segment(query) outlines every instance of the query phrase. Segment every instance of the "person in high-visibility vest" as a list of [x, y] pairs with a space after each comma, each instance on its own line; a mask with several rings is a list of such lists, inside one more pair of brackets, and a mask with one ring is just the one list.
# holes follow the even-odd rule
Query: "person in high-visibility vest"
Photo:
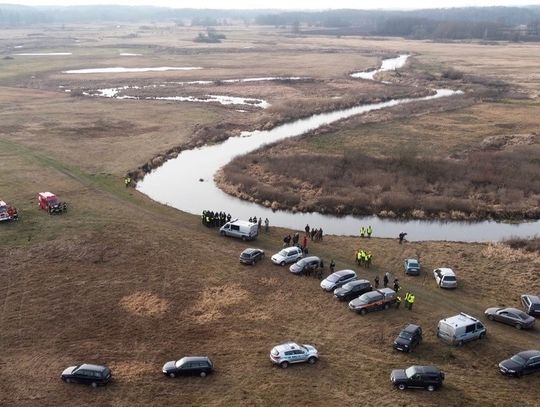
[[408, 309], [411, 310], [412, 310], [413, 305], [415, 301], [415, 296], [414, 294], [410, 294], [409, 297], [409, 305]]
[[370, 224], [367, 228], [367, 237], [370, 238], [373, 232], [373, 229], [371, 225]]
[[407, 291], [404, 297], [405, 305], [404, 303], [405, 308], [408, 308], [409, 303], [409, 299], [410, 293], [408, 292]]
[[400, 307], [400, 303], [401, 305], [402, 300], [400, 296], [397, 296], [396, 299], [396, 309], [399, 309]]
[[360, 237], [364, 238], [363, 237], [365, 236], [366, 232], [365, 228], [363, 225], [360, 229]]

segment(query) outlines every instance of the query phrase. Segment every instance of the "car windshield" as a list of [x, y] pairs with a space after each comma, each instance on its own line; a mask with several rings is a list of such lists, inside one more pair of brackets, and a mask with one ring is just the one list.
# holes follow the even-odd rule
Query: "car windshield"
[[300, 260], [296, 263], [296, 264], [301, 267], [305, 267], [304, 266], [306, 263], [304, 259]]
[[411, 267], [418, 267], [418, 263], [415, 261], [409, 261], [408, 266]]
[[446, 281], [456, 281], [456, 277], [454, 276], [445, 276], [444, 279]]
[[3, 213], [7, 211], [7, 208], [4, 206], [0, 206], [0, 213]]
[[184, 358], [183, 358], [179, 360], [175, 363], [176, 368], [179, 368], [183, 363], [184, 362]]
[[283, 257], [287, 257], [288, 255], [288, 254], [287, 250], [284, 249], [282, 250], [277, 254]]
[[529, 319], [529, 315], [524, 312], [520, 311], [519, 311], [515, 313], [517, 314], [517, 315], [520, 319], [525, 320]]
[[406, 340], [410, 340], [412, 338], [412, 334], [406, 331], [402, 331], [399, 335], [399, 338], [406, 339]]
[[340, 276], [336, 274], [334, 274], [330, 275], [327, 279], [327, 281], [332, 282], [337, 282], [339, 280]]
[[536, 310], [540, 310], [540, 304], [532, 304], [531, 307], [532, 309]]
[[515, 355], [511, 357], [511, 360], [516, 363], [520, 365], [524, 365], [526, 362], [526, 360], [522, 357], [518, 355]]
[[406, 373], [407, 378], [410, 378], [416, 374], [416, 371], [414, 366], [411, 366], [405, 370], [405, 375]]
[[342, 288], [346, 290], [350, 290], [354, 288], [358, 284], [355, 282], [349, 282], [342, 286]]

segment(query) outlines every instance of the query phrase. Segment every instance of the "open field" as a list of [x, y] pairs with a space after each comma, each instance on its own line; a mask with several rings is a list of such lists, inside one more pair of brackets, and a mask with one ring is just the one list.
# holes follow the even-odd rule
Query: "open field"
[[[173, 147], [197, 144], [203, 128], [229, 128], [229, 122], [255, 126], [272, 112], [240, 114], [235, 108], [191, 103], [166, 103], [69, 96], [57, 87], [65, 80], [58, 72], [66, 68], [65, 59], [27, 60], [0, 60], [0, 198], [19, 207], [21, 221], [0, 225], [0, 405], [26, 406], [101, 405], [120, 406], [177, 404], [215, 406], [333, 405], [428, 406], [513, 406], [519, 393], [521, 406], [535, 406], [540, 396], [536, 375], [517, 380], [504, 378], [497, 372], [496, 363], [519, 350], [539, 347], [539, 328], [526, 332], [488, 322], [488, 338], [456, 349], [445, 346], [434, 337], [438, 319], [462, 311], [478, 316], [490, 305], [517, 305], [521, 292], [540, 292], [538, 253], [525, 253], [498, 245], [429, 242], [398, 244], [395, 240], [328, 236], [310, 246], [310, 253], [335, 260], [338, 268], [355, 268], [351, 258], [359, 246], [375, 254], [372, 271], [358, 270], [360, 276], [371, 279], [389, 270], [401, 279], [404, 290], [414, 290], [417, 300], [413, 311], [391, 310], [360, 317], [321, 291], [315, 279], [297, 277], [267, 260], [252, 268], [238, 265], [238, 255], [245, 245], [202, 226], [198, 217], [157, 204], [132, 189], [123, 188], [123, 175]], [[278, 75], [307, 75], [326, 83], [351, 71], [377, 65], [378, 56], [405, 50], [433, 51], [437, 60], [444, 49], [455, 60], [456, 45], [351, 39], [290, 38], [276, 31], [265, 33], [262, 28], [238, 29], [226, 33], [232, 41], [212, 46], [190, 43], [195, 32], [158, 29], [127, 38], [134, 28], [98, 29], [103, 33], [95, 43], [89, 41], [96, 27], [69, 28], [68, 33], [54, 29], [37, 47], [47, 43], [60, 52], [66, 49], [64, 36], [79, 38], [83, 52], [69, 68], [122, 65], [141, 66], [141, 60], [110, 60], [102, 54], [106, 49], [152, 49], [152, 66], [183, 65], [219, 66], [215, 71], [120, 75], [117, 82], [212, 79]], [[393, 390], [389, 382], [390, 369], [415, 364], [436, 364], [447, 373], [445, 387], [438, 393]], [[291, 339], [313, 344], [321, 351], [321, 363], [282, 370], [271, 365], [267, 355], [274, 344]], [[107, 388], [94, 389], [61, 383], [59, 376], [64, 367], [81, 362], [103, 363], [112, 367], [115, 380]], [[160, 372], [163, 362], [188, 354], [208, 354], [216, 364], [217, 374], [206, 378], [165, 379]], [[394, 336], [409, 321], [423, 325], [425, 341], [412, 355], [395, 354], [390, 348]], [[71, 206], [68, 214], [52, 217], [37, 209], [35, 193], [50, 189]], [[455, 291], [440, 291], [428, 271], [443, 264], [455, 268], [461, 287]], [[274, 229], [253, 243], [270, 254], [278, 250], [284, 230]], [[418, 278], [402, 276], [402, 259], [420, 254], [425, 271]], [[290, 97], [280, 101], [278, 93], [270, 99], [277, 107], [295, 103], [310, 92], [282, 83]], [[449, 117], [445, 130], [451, 128], [452, 114], [487, 117], [491, 114], [480, 105], [460, 113], [439, 113]], [[30, 32], [2, 32], [2, 46], [19, 44]], [[479, 141], [483, 136], [457, 141], [447, 149], [458, 153]], [[532, 48], [501, 46], [509, 55], [526, 57]], [[366, 126], [371, 137], [384, 133], [383, 123]], [[322, 147], [306, 138], [298, 143], [310, 152]], [[240, 50], [258, 43], [266, 60], [257, 52]], [[524, 118], [533, 116], [520, 110], [520, 104], [496, 105], [513, 107]], [[272, 92], [275, 84], [261, 84], [261, 92]], [[429, 128], [428, 114], [419, 118], [419, 125]], [[412, 135], [414, 122], [399, 121]], [[216, 51], [234, 45], [237, 53]], [[329, 55], [327, 48], [344, 50]], [[377, 89], [365, 87], [365, 95]], [[300, 50], [310, 52], [303, 60]], [[480, 55], [484, 47], [473, 46]], [[168, 48], [179, 51], [163, 55]]]

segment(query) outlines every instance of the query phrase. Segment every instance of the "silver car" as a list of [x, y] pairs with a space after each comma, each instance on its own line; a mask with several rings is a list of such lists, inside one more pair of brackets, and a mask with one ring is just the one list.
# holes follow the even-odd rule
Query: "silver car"
[[357, 277], [355, 272], [352, 270], [342, 270], [334, 273], [330, 275], [322, 281], [320, 285], [322, 289], [329, 292], [334, 290], [338, 288], [351, 281], [356, 280]]
[[271, 257], [272, 262], [279, 265], [283, 266], [288, 263], [293, 263], [303, 257], [303, 252], [299, 247], [294, 246], [290, 247], [286, 247], [279, 252], [275, 254]]
[[317, 349], [311, 345], [305, 344], [301, 345], [294, 342], [288, 342], [275, 346], [270, 353], [270, 360], [274, 363], [279, 365], [283, 368], [287, 368], [289, 364], [306, 362], [313, 364], [317, 362], [319, 358], [319, 355]]

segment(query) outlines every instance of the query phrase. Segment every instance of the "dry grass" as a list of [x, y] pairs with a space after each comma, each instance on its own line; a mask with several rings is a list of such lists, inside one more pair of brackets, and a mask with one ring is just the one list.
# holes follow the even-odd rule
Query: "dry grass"
[[[246, 247], [239, 241], [223, 238], [200, 224], [199, 218], [156, 204], [133, 190], [124, 188], [118, 176], [173, 146], [187, 142], [197, 127], [227, 121], [232, 112], [206, 106], [127, 103], [119, 101], [71, 98], [57, 92], [3, 86], [1, 94], [0, 177], [2, 197], [21, 209], [21, 221], [1, 225], [0, 254], [0, 404], [8, 406], [60, 406], [74, 404], [119, 406], [176, 404], [191, 406], [358, 405], [359, 400], [368, 405], [514, 406], [517, 392], [522, 406], [535, 406], [540, 395], [534, 375], [517, 381], [500, 377], [495, 363], [519, 350], [538, 347], [539, 331], [518, 332], [510, 327], [488, 323], [488, 339], [455, 350], [442, 344], [435, 338], [436, 321], [461, 310], [481, 317], [484, 308], [501, 303], [518, 305], [519, 293], [540, 291], [536, 265], [527, 258], [483, 257], [485, 245], [437, 242], [398, 245], [395, 240], [375, 239], [365, 240], [330, 236], [309, 248], [311, 253], [336, 260], [337, 268], [354, 268], [353, 253], [360, 246], [375, 253], [372, 271], [358, 270], [359, 276], [370, 279], [387, 271], [400, 275], [404, 288], [418, 294], [414, 311], [391, 310], [360, 317], [322, 292], [316, 279], [300, 278], [266, 260], [251, 268], [238, 265], [238, 253]], [[282, 73], [287, 64], [310, 75], [339, 77], [363, 61], [370, 67], [383, 50], [419, 49], [458, 60], [460, 51], [467, 58], [476, 53], [480, 62], [505, 50], [523, 66], [533, 59], [530, 46], [488, 48], [395, 41], [365, 41], [354, 39], [287, 38], [276, 32], [226, 30], [228, 50], [192, 44], [193, 33], [185, 32], [186, 41], [157, 32], [119, 39], [133, 32], [133, 27], [109, 28], [110, 36], [97, 33], [105, 28], [83, 27], [77, 35], [94, 62], [106, 65], [121, 62], [108, 54], [110, 49], [157, 46], [156, 65], [209, 61], [216, 64], [215, 73], [231, 77], [240, 74]], [[388, 378], [391, 369], [414, 364], [438, 364], [447, 374], [445, 386], [437, 395], [418, 391], [400, 392], [391, 388]], [[274, 344], [291, 339], [316, 345], [322, 354], [320, 364], [282, 370], [271, 365], [267, 355]], [[116, 380], [101, 390], [65, 384], [57, 378], [64, 368], [83, 361], [111, 365]], [[206, 378], [165, 379], [159, 370], [164, 362], [191, 354], [208, 354], [216, 364], [217, 374]], [[394, 354], [390, 343], [402, 326], [413, 321], [423, 326], [425, 341], [413, 355]], [[30, 72], [58, 72], [57, 62], [36, 61], [22, 64], [0, 67], [4, 84], [13, 85], [22, 80], [31, 87]], [[35, 193], [42, 188], [56, 192], [71, 205], [66, 215], [52, 217], [36, 209]], [[428, 271], [440, 265], [454, 267], [461, 286], [457, 291], [438, 290]], [[425, 272], [418, 278], [401, 275], [402, 259], [420, 251]], [[274, 229], [254, 243], [270, 254], [279, 249], [283, 230]], [[57, 47], [65, 32], [51, 30], [42, 43], [32, 40], [36, 48], [49, 42]], [[14, 31], [0, 37], [15, 43], [27, 37], [28, 31]], [[114, 124], [131, 122], [128, 138]], [[357, 55], [358, 49], [377, 49], [370, 57]], [[104, 123], [102, 135], [88, 123]], [[433, 120], [425, 116], [417, 121], [428, 127]], [[326, 53], [330, 49], [347, 48], [347, 53]], [[78, 127], [91, 131], [92, 137], [76, 132]], [[247, 44], [256, 46], [255, 51], [240, 52]], [[131, 313], [119, 304], [130, 303]], [[164, 308], [152, 317], [142, 316]], [[207, 315], [219, 315], [199, 323]]]

